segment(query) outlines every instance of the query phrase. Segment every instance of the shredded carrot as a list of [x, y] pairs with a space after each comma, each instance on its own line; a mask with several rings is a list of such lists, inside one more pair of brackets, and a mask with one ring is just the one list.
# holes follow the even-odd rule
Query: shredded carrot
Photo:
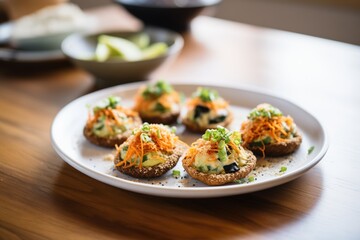
[[[290, 128], [293, 124], [293, 119], [289, 116], [275, 116], [271, 118], [265, 117], [259, 117], [253, 120], [248, 120], [244, 122], [241, 126], [242, 139], [245, 147], [247, 147], [256, 140], [261, 139], [267, 136], [272, 138], [276, 143], [283, 142], [291, 136], [291, 131], [287, 131], [284, 129], [283, 122]], [[259, 145], [258, 149], [264, 154], [265, 149], [265, 145], [261, 140], [262, 146], [260, 147]]]
[[93, 128], [94, 124], [98, 121], [99, 118], [104, 117], [105, 117], [105, 124], [109, 131], [109, 132], [113, 132], [111, 126], [122, 126], [124, 123], [124, 121], [120, 120], [116, 112], [120, 112], [124, 113], [127, 117], [126, 123], [131, 123], [134, 121], [134, 117], [138, 116], [138, 113], [129, 109], [125, 108], [121, 106], [116, 106], [116, 108], [115, 109], [109, 108], [105, 108], [97, 110], [95, 113], [91, 113], [91, 111], [89, 111], [88, 116], [87, 125], [89, 128]]
[[171, 109], [173, 103], [178, 104], [180, 103], [180, 95], [175, 91], [174, 90], [169, 93], [164, 93], [157, 97], [151, 98], [148, 99], [143, 97], [143, 93], [147, 87], [143, 86], [145, 87], [140, 88], [135, 98], [135, 103], [134, 110], [139, 112], [151, 114], [151, 107], [156, 105], [154, 104], [159, 103], [166, 109]]
[[[188, 166], [190, 166], [195, 160], [195, 158], [197, 154], [206, 150], [207, 154], [218, 153], [219, 149], [218, 148], [218, 142], [215, 142], [207, 140], [200, 138], [192, 144], [186, 153], [184, 160], [184, 164]], [[232, 141], [230, 141], [226, 146], [228, 150], [230, 150], [229, 146], [230, 147], [237, 153], [241, 153], [241, 147], [236, 144]]]
[[[141, 135], [145, 132], [140, 129], [136, 130], [134, 134], [125, 141], [122, 146], [129, 146], [125, 156], [122, 160], [118, 162], [116, 166], [120, 166], [124, 165], [125, 168], [130, 167], [136, 165], [141, 169], [143, 166], [143, 159], [146, 154], [150, 152], [161, 152], [167, 154], [171, 154], [175, 147], [177, 142], [180, 141], [176, 135], [167, 127], [163, 125], [159, 124], [149, 124], [150, 130], [146, 133], [152, 141], [143, 141]], [[117, 156], [120, 156], [121, 147], [117, 149]], [[161, 132], [161, 136], [157, 135], [159, 130]], [[161, 158], [161, 162], [165, 160]]]

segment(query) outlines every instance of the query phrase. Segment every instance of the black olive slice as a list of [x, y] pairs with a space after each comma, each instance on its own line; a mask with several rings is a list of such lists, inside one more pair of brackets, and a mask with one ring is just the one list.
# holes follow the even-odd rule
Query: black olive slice
[[226, 115], [222, 115], [218, 116], [212, 119], [209, 119], [209, 124], [214, 124], [224, 122], [225, 118], [226, 120]]
[[237, 164], [236, 162], [230, 164], [228, 165], [224, 165], [223, 167], [225, 171], [225, 173], [233, 173], [239, 171], [240, 169]]
[[194, 119], [199, 118], [203, 113], [207, 113], [210, 112], [210, 109], [207, 107], [199, 105], [198, 104], [195, 108], [195, 110]]

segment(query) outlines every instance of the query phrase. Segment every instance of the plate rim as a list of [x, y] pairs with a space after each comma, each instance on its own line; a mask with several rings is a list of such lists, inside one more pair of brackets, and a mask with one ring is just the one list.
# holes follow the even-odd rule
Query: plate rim
[[[170, 83], [176, 88], [176, 86], [202, 86], [207, 87], [229, 89], [243, 91], [253, 94], [258, 94], [277, 99], [285, 102], [300, 109], [313, 118], [320, 127], [320, 131], [323, 138], [323, 144], [319, 152], [311, 160], [290, 172], [274, 178], [261, 182], [253, 182], [249, 185], [235, 185], [208, 186], [197, 188], [177, 188], [166, 186], [160, 186], [137, 182], [121, 178], [97, 171], [86, 166], [71, 158], [58, 147], [54, 138], [55, 125], [62, 113], [73, 104], [91, 96], [101, 95], [106, 92], [119, 92], [131, 90], [150, 82], [140, 82], [124, 84], [102, 89], [82, 96], [73, 100], [60, 109], [54, 118], [50, 128], [51, 143], [56, 153], [67, 163], [82, 173], [101, 182], [123, 189], [134, 192], [150, 195], [166, 197], [195, 198], [220, 197], [234, 195], [238, 195], [266, 189], [274, 187], [293, 180], [301, 176], [317, 164], [325, 155], [329, 147], [329, 141], [327, 132], [324, 126], [316, 116], [297, 104], [285, 98], [265, 90], [243, 85], [233, 86], [229, 84], [211, 84], [193, 81], [191, 83], [175, 81]], [[115, 181], [119, 182], [121, 184], [115, 184]], [[238, 188], [238, 192], [233, 190]], [[136, 189], [131, 188], [134, 185]]]

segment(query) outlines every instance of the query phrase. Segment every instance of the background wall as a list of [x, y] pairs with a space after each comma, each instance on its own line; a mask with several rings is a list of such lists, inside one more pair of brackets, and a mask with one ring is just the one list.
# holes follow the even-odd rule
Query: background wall
[[306, 34], [345, 42], [360, 45], [360, 0], [223, 0], [215, 16], [221, 18], [262, 26]]

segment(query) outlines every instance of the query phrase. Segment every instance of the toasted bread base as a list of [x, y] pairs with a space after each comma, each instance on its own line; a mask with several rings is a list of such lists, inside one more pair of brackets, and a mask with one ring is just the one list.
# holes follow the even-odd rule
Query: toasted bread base
[[200, 181], [208, 185], [225, 185], [223, 184], [234, 182], [234, 181], [245, 177], [255, 168], [257, 159], [256, 158], [249, 150], [244, 150], [249, 153], [249, 159], [247, 159], [246, 165], [240, 167], [240, 170], [234, 173], [214, 174], [209, 174], [201, 172], [195, 169], [194, 167], [185, 165], [183, 160], [183, 166], [186, 171], [191, 177]]
[[147, 116], [140, 113], [139, 113], [142, 120], [144, 122], [152, 123], [157, 124], [166, 124], [164, 125], [172, 124], [176, 122], [180, 114], [180, 112], [176, 113], [172, 113], [171, 115], [165, 116]]
[[[289, 139], [284, 142], [278, 143], [274, 143], [265, 145], [265, 151], [264, 149], [265, 156], [274, 157], [278, 157], [287, 155], [292, 153], [298, 149], [302, 141], [302, 137], [298, 134], [293, 138]], [[245, 146], [244, 147], [250, 150], [255, 154], [257, 155], [261, 155], [263, 154], [259, 147], [255, 147]]]
[[233, 115], [232, 111], [229, 110], [228, 116], [226, 118], [224, 122], [222, 122], [214, 124], [210, 124], [206, 126], [200, 126], [196, 123], [198, 122], [194, 122], [186, 118], [184, 118], [182, 119], [182, 123], [185, 125], [188, 130], [197, 133], [203, 133], [208, 129], [216, 129], [218, 125], [225, 127], [229, 125], [233, 120]]
[[136, 178], [151, 178], [158, 177], [164, 174], [171, 169], [174, 168], [182, 154], [185, 152], [188, 147], [188, 145], [182, 142], [178, 141], [174, 150], [173, 154], [166, 156], [166, 160], [164, 163], [160, 164], [150, 167], [144, 167], [140, 168], [136, 166], [129, 167], [127, 168], [123, 166], [116, 166], [119, 161], [120, 163], [120, 156], [116, 154], [114, 162], [115, 166], [115, 167], [118, 171]]
[[[94, 134], [92, 130], [89, 126], [86, 125], [83, 130], [83, 133], [86, 138], [92, 143], [99, 146], [105, 147], [112, 148], [116, 145], [119, 145], [123, 143], [132, 133], [132, 129], [130, 129], [124, 132], [113, 137], [100, 137]], [[134, 123], [139, 127], [142, 123], [140, 117], [134, 117]]]

